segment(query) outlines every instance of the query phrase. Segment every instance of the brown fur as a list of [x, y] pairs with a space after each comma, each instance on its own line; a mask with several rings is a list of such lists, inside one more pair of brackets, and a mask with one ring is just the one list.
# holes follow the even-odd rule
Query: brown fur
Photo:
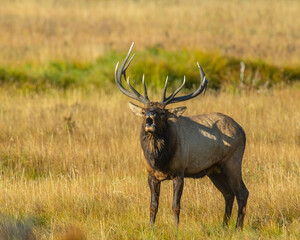
[[148, 147], [149, 151], [150, 151], [157, 154], [159, 152], [161, 152], [165, 145], [165, 140], [163, 139], [158, 139], [152, 134], [148, 134], [147, 137], [146, 142], [148, 145]]
[[144, 160], [144, 164], [148, 173], [156, 178], [157, 180], [162, 181], [170, 178], [168, 174], [166, 173], [164, 173], [158, 170], [156, 170], [152, 167], [151, 167], [149, 163], [146, 159], [145, 157]]
[[141, 130], [140, 140], [145, 159], [144, 163], [149, 174], [148, 180], [151, 191], [151, 215], [150, 224], [154, 223], [158, 205], [158, 199], [160, 186], [160, 182], [164, 180], [173, 179], [174, 185], [174, 190], [173, 211], [175, 215], [175, 222], [177, 226], [179, 222], [180, 200], [183, 188], [184, 177], [193, 178], [201, 178], [207, 175], [223, 195], [226, 203], [224, 219], [224, 225], [227, 225], [230, 217], [234, 197], [237, 198], [239, 208], [236, 228], [242, 228], [248, 195], [248, 191], [243, 182], [241, 176], [241, 166], [246, 140], [245, 133], [240, 125], [237, 124], [232, 118], [220, 113], [215, 113], [199, 115], [190, 117], [180, 117], [186, 108], [179, 108], [168, 110], [160, 103], [154, 103], [150, 102], [143, 108], [134, 105], [130, 108], [138, 115], [144, 117], [144, 119]]

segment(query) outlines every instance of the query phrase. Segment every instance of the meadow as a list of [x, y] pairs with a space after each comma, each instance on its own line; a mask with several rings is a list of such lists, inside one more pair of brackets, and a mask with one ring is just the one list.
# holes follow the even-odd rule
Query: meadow
[[[257, 93], [232, 94], [208, 92], [205, 96], [190, 101], [185, 104], [188, 108], [186, 115], [190, 115], [215, 111], [223, 112], [231, 116], [243, 126], [247, 135], [247, 146], [243, 166], [244, 180], [250, 192], [244, 232], [234, 232], [236, 217], [236, 202], [234, 206], [234, 213], [228, 230], [222, 228], [222, 222], [224, 203], [223, 197], [207, 178], [199, 180], [186, 179], [182, 202], [181, 224], [179, 232], [175, 230], [171, 207], [172, 197], [172, 182], [163, 182], [157, 224], [154, 229], [148, 227], [150, 193], [147, 184], [147, 174], [142, 162], [142, 154], [139, 144], [140, 121], [128, 109], [126, 98], [117, 93], [111, 95], [103, 92], [86, 94], [78, 90], [71, 90], [66, 93], [36, 94], [30, 96], [18, 95], [2, 90], [0, 95], [1, 109], [0, 137], [1, 155], [1, 214], [20, 222], [33, 221], [32, 226], [39, 239], [59, 239], [60, 234], [76, 229], [88, 239], [204, 239], [210, 238], [237, 239], [279, 238], [299, 239], [300, 179], [299, 156], [300, 152], [299, 117], [300, 100], [299, 86]], [[152, 94], [152, 98], [160, 98]]]
[[[300, 84], [300, 39], [299, 2], [291, 0], [286, 1], [256, 0], [252, 1], [220, 0], [137, 1], [55, 0], [42, 1], [34, 0], [2, 0], [0, 4], [0, 85], [0, 240], [12, 235], [17, 239], [52, 239], [56, 240], [95, 239], [300, 239]], [[236, 201], [228, 230], [221, 227], [225, 201], [220, 193], [206, 177], [199, 180], [187, 179], [183, 193], [180, 229], [176, 231], [171, 207], [172, 199], [172, 182], [163, 182], [156, 225], [153, 229], [148, 226], [150, 197], [147, 180], [147, 173], [142, 161], [143, 156], [139, 142], [140, 120], [130, 112], [127, 103], [128, 99], [119, 92], [114, 82], [114, 68], [116, 63], [122, 60], [128, 48], [134, 40], [137, 55], [128, 73], [140, 91], [140, 80], [143, 72], [150, 90], [150, 99], [159, 100], [165, 75], [170, 75], [170, 91], [180, 84], [185, 74], [187, 78], [186, 92], [192, 91], [198, 83], [199, 75], [196, 65], [197, 60], [201, 64], [209, 81], [207, 94], [181, 104], [189, 107], [184, 116], [213, 112], [221, 112], [234, 118], [246, 130], [247, 144], [243, 164], [243, 178], [250, 192], [244, 230], [240, 232], [234, 231], [237, 214]], [[242, 82], [240, 75], [240, 61], [247, 65]]]

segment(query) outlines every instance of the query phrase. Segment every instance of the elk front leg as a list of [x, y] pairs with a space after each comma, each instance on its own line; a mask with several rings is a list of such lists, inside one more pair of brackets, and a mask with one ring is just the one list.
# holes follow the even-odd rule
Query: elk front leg
[[150, 188], [151, 194], [150, 211], [150, 226], [153, 226], [155, 222], [155, 218], [158, 210], [159, 200], [160, 190], [160, 186], [161, 182], [149, 174], [148, 177], [148, 183]]
[[183, 190], [184, 182], [184, 177], [182, 176], [178, 176], [173, 179], [173, 203], [172, 208], [175, 218], [175, 224], [176, 228], [178, 228], [179, 222], [180, 206], [180, 202]]

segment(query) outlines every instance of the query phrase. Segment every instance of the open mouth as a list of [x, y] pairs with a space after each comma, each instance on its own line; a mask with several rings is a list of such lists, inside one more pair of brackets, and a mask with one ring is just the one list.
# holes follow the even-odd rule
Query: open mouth
[[145, 130], [147, 132], [154, 132], [155, 130], [155, 125], [152, 118], [151, 119], [150, 117], [146, 119], [146, 123]]
[[150, 117], [149, 116], [146, 120], [146, 125], [151, 126], [153, 123], [153, 119]]

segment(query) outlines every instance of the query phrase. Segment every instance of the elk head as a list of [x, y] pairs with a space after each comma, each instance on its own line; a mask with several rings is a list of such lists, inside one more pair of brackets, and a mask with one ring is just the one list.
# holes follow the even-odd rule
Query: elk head
[[[134, 43], [132, 43], [128, 53], [120, 67], [118, 62], [115, 69], [115, 79], [117, 86], [121, 92], [125, 95], [138, 101], [144, 104], [144, 107], [141, 107], [130, 102], [129, 101], [129, 106], [132, 112], [138, 116], [140, 116], [144, 118], [143, 125], [145, 133], [154, 134], [163, 132], [167, 123], [168, 118], [173, 117], [178, 117], [182, 115], [186, 109], [186, 107], [179, 107], [171, 109], [165, 109], [168, 104], [180, 102], [188, 100], [195, 97], [199, 95], [206, 90], [207, 85], [207, 81], [204, 73], [198, 62], [197, 64], [199, 68], [201, 79], [199, 88], [194, 92], [190, 94], [178, 97], [176, 96], [184, 86], [186, 80], [184, 75], [183, 82], [179, 88], [170, 95], [171, 96], [166, 97], [166, 92], [168, 81], [168, 76], [166, 79], [161, 101], [159, 102], [151, 102], [148, 96], [144, 76], [144, 74], [142, 79], [144, 90], [144, 97], [130, 84], [129, 77], [126, 80], [126, 72], [135, 54], [129, 59]], [[122, 76], [123, 76], [132, 92], [129, 91], [123, 87], [122, 82]]]

